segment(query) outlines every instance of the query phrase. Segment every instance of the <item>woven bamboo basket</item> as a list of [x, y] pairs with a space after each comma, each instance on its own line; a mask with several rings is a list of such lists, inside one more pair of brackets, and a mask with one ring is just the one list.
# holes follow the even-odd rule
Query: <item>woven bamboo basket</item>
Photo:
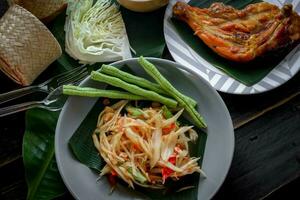
[[41, 72], [42, 72], [63, 53], [62, 52], [60, 45], [52, 34], [43, 23], [41, 23], [38, 19], [25, 9], [15, 4], [14, 3], [7, 11], [0, 20], [0, 69], [12, 79], [19, 84], [26, 86], [31, 84]]
[[59, 14], [67, 7], [67, 3], [66, 0], [11, 0], [15, 3], [23, 7], [27, 10], [29, 11], [42, 21], [46, 23], [50, 21], [56, 17]]

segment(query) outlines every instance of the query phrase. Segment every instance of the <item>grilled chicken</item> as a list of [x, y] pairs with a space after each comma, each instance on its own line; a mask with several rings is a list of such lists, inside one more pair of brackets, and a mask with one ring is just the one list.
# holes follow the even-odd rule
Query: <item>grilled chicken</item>
[[193, 30], [198, 37], [207, 45], [219, 55], [227, 59], [238, 62], [248, 62], [266, 53], [286, 46], [292, 44], [296, 44], [300, 42], [300, 17], [292, 8], [292, 4], [284, 5], [282, 9], [280, 9], [276, 6], [269, 3], [263, 2], [249, 5], [242, 10], [238, 10], [230, 6], [225, 5], [222, 3], [214, 3], [208, 8], [201, 9], [201, 8], [189, 6], [188, 4], [181, 2], [177, 2], [173, 8], [173, 13], [174, 17], [187, 23]]

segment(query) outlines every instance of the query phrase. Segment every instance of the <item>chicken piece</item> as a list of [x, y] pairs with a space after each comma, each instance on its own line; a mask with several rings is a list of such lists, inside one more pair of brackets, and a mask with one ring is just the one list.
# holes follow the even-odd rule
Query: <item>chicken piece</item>
[[214, 3], [208, 8], [201, 9], [201, 8], [189, 6], [188, 4], [181, 2], [177, 2], [173, 8], [173, 13], [174, 17], [187, 23], [194, 31], [199, 38], [214, 51], [221, 56], [227, 59], [238, 62], [248, 62], [266, 53], [286, 46], [292, 44], [300, 43], [300, 17], [292, 8], [292, 4], [284, 5], [282, 9], [280, 9], [276, 6], [266, 2], [251, 4], [241, 10], [238, 10], [230, 6], [225, 5], [222, 3]]

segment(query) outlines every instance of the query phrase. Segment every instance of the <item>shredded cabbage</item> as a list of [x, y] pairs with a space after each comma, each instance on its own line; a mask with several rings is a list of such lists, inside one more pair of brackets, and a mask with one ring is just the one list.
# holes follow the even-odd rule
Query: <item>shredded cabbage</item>
[[84, 64], [92, 64], [96, 62], [110, 62], [130, 58], [131, 56], [129, 43], [124, 23], [118, 6], [110, 0], [98, 0], [93, 6], [93, 0], [69, 0], [68, 5], [66, 22], [64, 28], [66, 33], [65, 48], [66, 51], [70, 56]]

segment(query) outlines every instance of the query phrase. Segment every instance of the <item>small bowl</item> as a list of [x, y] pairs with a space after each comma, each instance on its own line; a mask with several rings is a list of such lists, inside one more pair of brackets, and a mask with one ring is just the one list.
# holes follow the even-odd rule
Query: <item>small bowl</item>
[[168, 4], [169, 0], [118, 0], [119, 4], [120, 4], [124, 7], [132, 11], [139, 12], [150, 12], [158, 9]]

